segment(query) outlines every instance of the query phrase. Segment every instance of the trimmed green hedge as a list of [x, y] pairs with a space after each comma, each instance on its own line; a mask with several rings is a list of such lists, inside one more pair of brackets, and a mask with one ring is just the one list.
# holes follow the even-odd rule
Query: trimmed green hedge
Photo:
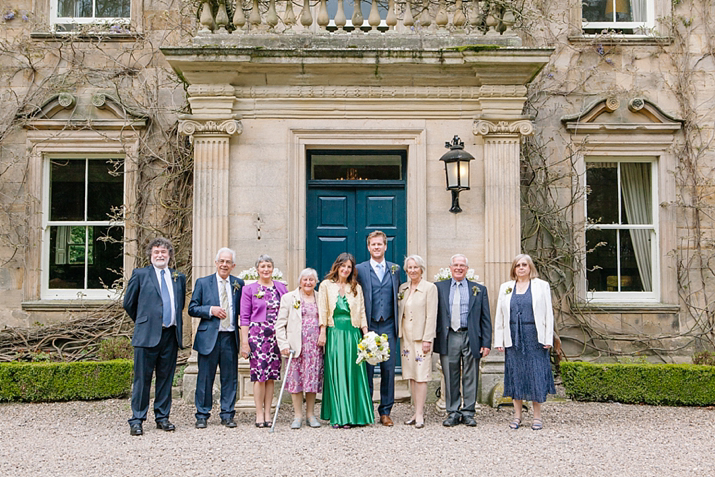
[[11, 401], [39, 402], [100, 399], [125, 396], [131, 391], [133, 364], [132, 360], [114, 360], [101, 362], [43, 363], [0, 363], [0, 402]]
[[642, 403], [654, 405], [693, 406], [705, 406], [715, 404], [715, 366], [683, 364], [599, 364], [580, 362], [562, 362], [560, 366], [562, 379], [567, 395], [573, 399], [581, 401], [613, 401], [625, 403]]

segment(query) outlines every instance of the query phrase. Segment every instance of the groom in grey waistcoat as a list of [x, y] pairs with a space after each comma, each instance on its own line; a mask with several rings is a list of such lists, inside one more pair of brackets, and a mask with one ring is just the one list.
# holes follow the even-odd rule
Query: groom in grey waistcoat
[[[390, 414], [394, 401], [394, 393], [396, 357], [399, 352], [397, 341], [398, 331], [398, 300], [397, 295], [400, 284], [400, 266], [384, 259], [387, 248], [387, 235], [381, 231], [375, 230], [367, 236], [367, 246], [370, 253], [371, 259], [357, 265], [357, 279], [363, 290], [368, 325], [368, 329], [375, 332], [379, 335], [387, 334], [390, 348], [390, 356], [388, 360], [379, 364], [381, 380], [380, 385], [380, 404], [378, 408], [381, 423], [386, 426], [394, 426]], [[371, 397], [373, 393], [373, 386], [374, 366], [368, 364], [367, 368]]]

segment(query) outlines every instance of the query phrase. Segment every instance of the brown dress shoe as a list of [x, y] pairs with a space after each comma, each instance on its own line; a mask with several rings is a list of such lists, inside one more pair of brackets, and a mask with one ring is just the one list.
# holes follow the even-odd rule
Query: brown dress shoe
[[382, 424], [383, 425], [388, 427], [392, 427], [394, 424], [392, 420], [389, 415], [381, 415], [380, 417], [380, 421]]

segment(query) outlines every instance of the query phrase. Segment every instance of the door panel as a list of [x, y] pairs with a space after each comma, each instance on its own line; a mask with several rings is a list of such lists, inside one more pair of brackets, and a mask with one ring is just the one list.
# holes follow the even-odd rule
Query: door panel
[[387, 260], [401, 265], [406, 255], [406, 194], [404, 188], [382, 188], [380, 189], [360, 189], [356, 190], [357, 197], [356, 202], [358, 209], [356, 219], [356, 231], [358, 236], [357, 243], [362, 245], [362, 250], [358, 250], [356, 258], [358, 262], [370, 259], [366, 244], [367, 237], [373, 230], [380, 229], [388, 236], [388, 245], [386, 255]]
[[320, 280], [326, 275], [335, 259], [340, 253], [355, 249], [355, 236], [354, 232], [355, 216], [355, 195], [354, 190], [328, 189], [315, 189], [309, 188], [307, 195], [307, 210], [306, 225], [307, 229], [306, 262], [308, 266], [316, 269]]

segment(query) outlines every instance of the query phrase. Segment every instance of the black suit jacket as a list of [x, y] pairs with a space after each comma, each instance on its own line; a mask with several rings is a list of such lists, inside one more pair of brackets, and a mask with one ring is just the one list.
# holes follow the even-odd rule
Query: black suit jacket
[[[211, 353], [217, 341], [221, 319], [210, 314], [210, 306], [220, 306], [220, 297], [218, 291], [218, 280], [215, 273], [198, 279], [195, 285], [191, 300], [189, 304], [188, 312], [190, 316], [201, 318], [196, 334], [193, 347], [200, 354], [207, 355]], [[237, 350], [240, 343], [240, 325], [239, 320], [241, 295], [244, 284], [243, 280], [233, 276], [229, 276], [231, 294], [230, 298], [232, 307], [232, 320], [235, 326], [235, 335]]]
[[[146, 267], [134, 270], [125, 291], [123, 306], [130, 317], [135, 323], [135, 327], [132, 342], [133, 347], [153, 347], [159, 344], [162, 333], [162, 304], [161, 291], [154, 267], [151, 265]], [[186, 282], [185, 275], [172, 269], [167, 268], [173, 289], [176, 320], [176, 330], [178, 346], [182, 348], [182, 312], [185, 304]]]
[[[491, 348], [492, 330], [488, 294], [485, 286], [467, 280], [469, 295], [468, 333], [470, 346], [473, 355], [477, 360], [480, 356], [480, 348]], [[438, 293], [438, 308], [436, 337], [434, 347], [435, 352], [441, 354], [447, 354], [447, 338], [451, 322], [451, 311], [449, 303], [451, 279], [436, 282]], [[478, 292], [474, 293], [475, 287]]]
[[[362, 288], [364, 297], [366, 314], [368, 322], [372, 320], [372, 289], [370, 277], [371, 265], [369, 260], [356, 265], [356, 269], [358, 273], [357, 278], [358, 282]], [[389, 273], [391, 276], [393, 291], [393, 313], [395, 324], [395, 336], [399, 336], [398, 303], [398, 290], [401, 283], [401, 271], [400, 266], [386, 260], [385, 261], [387, 269], [385, 273]], [[392, 267], [395, 267], [394, 272]]]

